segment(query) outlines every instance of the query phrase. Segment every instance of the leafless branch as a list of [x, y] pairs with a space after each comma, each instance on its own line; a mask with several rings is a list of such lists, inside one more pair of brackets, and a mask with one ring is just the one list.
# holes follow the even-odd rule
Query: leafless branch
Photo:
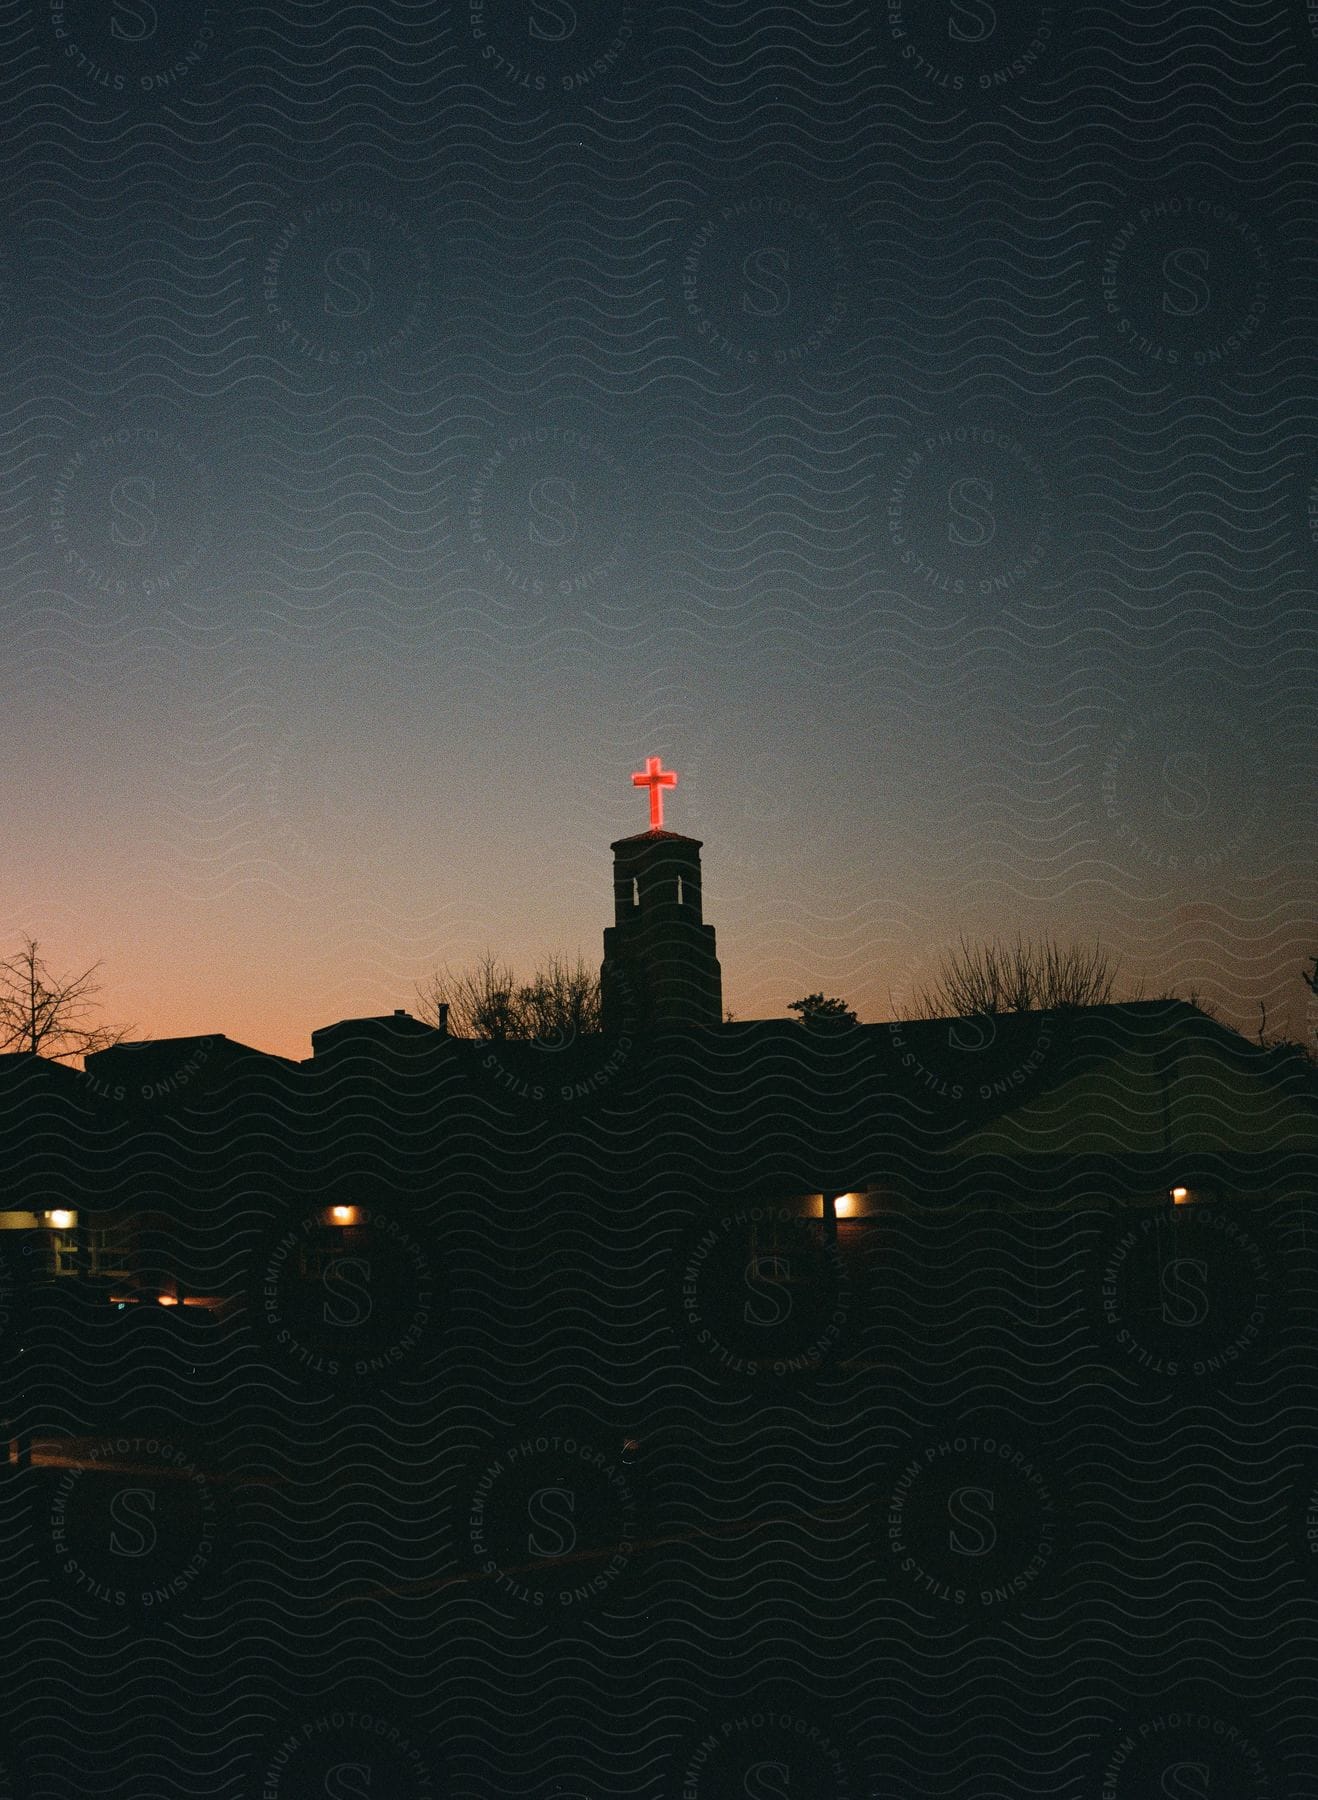
[[433, 972], [415, 991], [422, 1018], [438, 1024], [440, 1005], [447, 1005], [449, 1030], [456, 1036], [481, 1039], [515, 1039], [564, 1040], [600, 1031], [600, 978], [579, 959], [573, 965], [555, 954], [525, 982], [520, 982], [511, 966], [487, 952], [474, 966], [456, 970], [446, 966]]
[[1052, 940], [1028, 941], [1018, 935], [1011, 944], [997, 940], [975, 945], [963, 937], [956, 948], [945, 957], [935, 978], [915, 997], [913, 1013], [916, 1018], [967, 1017], [1100, 1005], [1110, 1003], [1119, 967], [1101, 944], [1063, 946]]
[[101, 965], [97, 963], [75, 975], [60, 978], [53, 975], [40, 954], [38, 940], [25, 935], [20, 952], [0, 962], [0, 1050], [40, 1055], [61, 1062], [107, 1048], [125, 1040], [134, 1028], [127, 1026], [113, 1028], [91, 1022], [99, 1008], [100, 983], [95, 979]]

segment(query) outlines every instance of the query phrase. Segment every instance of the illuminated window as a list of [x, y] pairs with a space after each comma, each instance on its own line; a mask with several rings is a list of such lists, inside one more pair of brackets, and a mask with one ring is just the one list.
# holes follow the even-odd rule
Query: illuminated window
[[1184, 1186], [1175, 1186], [1169, 1192], [1174, 1203], [1178, 1205], [1187, 1203], [1190, 1199], [1190, 1190]]
[[676, 881], [676, 891], [677, 903], [680, 905], [684, 903], [684, 898], [682, 877], [678, 875]]
[[632, 883], [632, 903], [634, 907], [639, 907], [640, 903], [639, 882], [637, 878], [633, 878]]
[[81, 1273], [82, 1255], [78, 1238], [73, 1234], [78, 1220], [77, 1212], [71, 1209], [57, 1208], [44, 1211], [41, 1215], [43, 1224], [52, 1234], [48, 1242], [48, 1271], [52, 1276], [75, 1278]]

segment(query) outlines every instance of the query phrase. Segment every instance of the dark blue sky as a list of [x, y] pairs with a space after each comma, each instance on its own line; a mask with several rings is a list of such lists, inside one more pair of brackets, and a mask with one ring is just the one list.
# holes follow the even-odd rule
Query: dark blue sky
[[701, 837], [730, 1006], [769, 1015], [809, 988], [845, 993], [867, 1018], [891, 1015], [960, 932], [1102, 936], [1151, 990], [1200, 988], [1233, 1018], [1305, 1028], [1297, 969], [1313, 947], [1314, 572], [1318, 549], [1317, 45], [1304, 9], [944, 4], [683, 7], [573, 4], [225, 7], [21, 2], [0, 7], [0, 132], [10, 188], [0, 262], [4, 741], [12, 806], [2, 914], [69, 963], [104, 956], [110, 1006], [156, 1035], [214, 1028], [295, 1055], [330, 1017], [405, 1004], [428, 968], [494, 948], [521, 963], [554, 948], [595, 958], [608, 911], [608, 841], [645, 823], [627, 777], [653, 752], [683, 775], [668, 822]]

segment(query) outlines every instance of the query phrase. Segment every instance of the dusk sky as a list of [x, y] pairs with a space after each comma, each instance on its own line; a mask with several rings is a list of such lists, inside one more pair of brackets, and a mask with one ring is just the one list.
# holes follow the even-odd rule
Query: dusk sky
[[10, 794], [1, 909], [8, 946], [30, 931], [59, 970], [102, 959], [106, 1016], [158, 1037], [212, 1031], [301, 1058], [317, 1026], [408, 1005], [429, 970], [492, 950], [524, 969], [551, 951], [597, 963], [611, 907], [608, 843], [647, 824], [629, 776], [653, 753], [681, 774], [664, 822], [704, 841], [705, 916], [717, 929], [726, 1004], [741, 1018], [777, 1015], [809, 989], [844, 995], [866, 1020], [895, 1016], [961, 933], [1101, 938], [1149, 993], [1197, 988], [1235, 1024], [1307, 1030], [1299, 973], [1315, 942], [1315, 573], [1318, 569], [1318, 29], [1299, 0], [1238, 8], [1043, 4], [587, 5], [553, 1], [325, 5], [0, 3], [0, 130], [9, 188], [0, 258], [4, 761]]

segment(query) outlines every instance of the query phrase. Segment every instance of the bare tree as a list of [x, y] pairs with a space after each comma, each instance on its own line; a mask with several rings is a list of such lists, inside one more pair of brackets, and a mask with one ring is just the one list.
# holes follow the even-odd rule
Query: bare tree
[[574, 965], [553, 955], [524, 982], [520, 982], [511, 966], [487, 952], [475, 965], [458, 971], [446, 966], [436, 970], [415, 990], [421, 1017], [438, 1024], [441, 1005], [447, 1005], [449, 1028], [454, 1035], [480, 1039], [565, 1039], [598, 1032], [601, 1028], [599, 976], [578, 958]]
[[[1318, 1032], [1311, 1023], [1305, 1039], [1297, 1039], [1282, 1031], [1268, 1031], [1268, 1010], [1265, 1002], [1259, 1001], [1260, 1019], [1257, 1035], [1258, 1045], [1282, 1064], [1299, 1058], [1311, 1066], [1318, 1066]], [[1311, 958], [1312, 970], [1301, 970], [1301, 978], [1311, 995], [1318, 1000], [1318, 958]], [[1311, 1020], [1317, 1010], [1312, 1000], [1308, 1003]]]
[[536, 971], [530, 983], [515, 990], [516, 1010], [524, 1036], [544, 1040], [555, 1038], [572, 1038], [601, 1031], [600, 974], [587, 968], [579, 957], [573, 966], [557, 956], [551, 956], [544, 966]]
[[61, 978], [54, 976], [39, 953], [39, 941], [25, 935], [21, 951], [0, 963], [0, 1050], [44, 1056], [51, 1060], [64, 1061], [108, 1048], [125, 1040], [134, 1027], [111, 1028], [90, 1023], [98, 1007], [99, 983], [94, 979], [101, 965], [97, 963], [77, 975]]
[[935, 979], [915, 997], [912, 1015], [917, 1018], [972, 1017], [1101, 1005], [1111, 1002], [1118, 969], [1113, 957], [1100, 944], [1063, 946], [1048, 938], [1035, 943], [1018, 936], [1011, 944], [998, 940], [976, 945], [962, 937], [957, 948], [945, 957]]

